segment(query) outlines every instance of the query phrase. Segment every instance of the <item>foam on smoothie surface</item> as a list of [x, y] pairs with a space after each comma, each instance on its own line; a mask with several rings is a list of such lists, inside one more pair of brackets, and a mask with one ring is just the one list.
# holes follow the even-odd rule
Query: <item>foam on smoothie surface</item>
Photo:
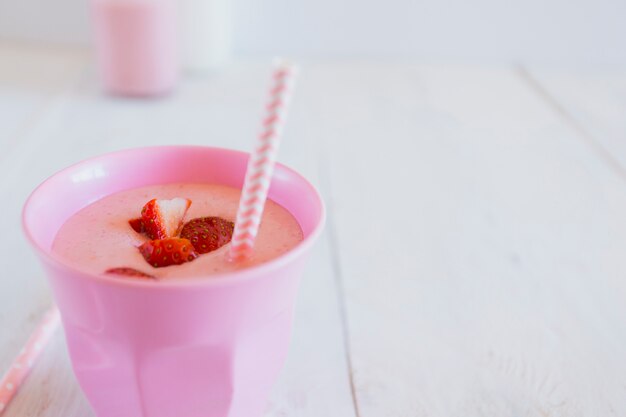
[[149, 239], [133, 230], [127, 221], [139, 216], [142, 207], [151, 199], [171, 199], [177, 197], [188, 198], [193, 202], [184, 221], [200, 217], [215, 216], [231, 221], [235, 220], [240, 194], [240, 189], [214, 184], [168, 184], [131, 189], [107, 196], [86, 207], [72, 216], [60, 229], [53, 244], [52, 251], [57, 257], [79, 269], [96, 274], [101, 274], [108, 269], [118, 267], [128, 267], [143, 271], [158, 278], [195, 277], [236, 270], [269, 261], [290, 250], [303, 240], [303, 233], [295, 218], [285, 209], [271, 200], [267, 200], [260, 228], [255, 244], [255, 252], [253, 257], [243, 262], [228, 262], [227, 255], [230, 244], [203, 255], [188, 263], [159, 268], [155, 268], [148, 264], [137, 248]]

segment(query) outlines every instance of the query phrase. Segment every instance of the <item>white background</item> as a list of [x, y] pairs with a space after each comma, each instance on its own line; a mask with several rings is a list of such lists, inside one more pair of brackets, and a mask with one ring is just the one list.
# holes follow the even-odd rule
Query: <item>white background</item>
[[[277, 53], [300, 56], [349, 57], [411, 59], [421, 61], [453, 62], [460, 61], [499, 63], [522, 62], [563, 66], [626, 67], [626, 0], [477, 0], [471, 1], [459, 0], [237, 0], [234, 1], [235, 51], [241, 56], [273, 54]], [[0, 37], [84, 44], [89, 43], [88, 0], [1, 0], [0, 5]]]

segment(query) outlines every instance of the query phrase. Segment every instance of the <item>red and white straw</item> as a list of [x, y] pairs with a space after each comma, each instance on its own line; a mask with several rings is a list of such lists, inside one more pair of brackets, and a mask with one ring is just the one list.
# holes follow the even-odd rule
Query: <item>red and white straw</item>
[[294, 64], [282, 60], [275, 63], [270, 91], [270, 97], [257, 144], [249, 159], [245, 179], [239, 204], [231, 246], [229, 254], [231, 260], [239, 260], [244, 259], [252, 255], [255, 241], [260, 224], [271, 181], [275, 163], [296, 72], [296, 68]]
[[13, 363], [10, 368], [4, 375], [0, 381], [0, 417], [28, 375], [33, 365], [41, 353], [51, 337], [59, 326], [60, 320], [59, 311], [55, 308], [51, 308], [44, 316]]

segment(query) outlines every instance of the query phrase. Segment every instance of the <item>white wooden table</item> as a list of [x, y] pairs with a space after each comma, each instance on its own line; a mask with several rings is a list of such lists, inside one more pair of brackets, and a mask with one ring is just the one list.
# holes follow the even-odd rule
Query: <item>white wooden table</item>
[[[291, 353], [266, 413], [267, 417], [569, 416], [626, 416], [626, 73], [546, 71], [523, 66], [498, 68], [373, 62], [305, 62], [280, 158], [310, 178], [321, 188], [329, 207], [329, 224], [303, 279]], [[13, 44], [0, 42], [0, 269], [0, 371], [8, 366], [52, 299], [40, 268], [22, 236], [19, 223], [20, 208], [31, 189], [47, 176], [70, 163], [111, 150], [151, 144], [208, 144], [248, 150], [256, 132], [269, 68], [263, 63], [239, 63], [220, 74], [186, 80], [173, 97], [152, 101], [109, 98], [99, 93], [88, 54], [84, 51]], [[6, 417], [93, 417], [73, 378], [60, 331], [7, 411]]]

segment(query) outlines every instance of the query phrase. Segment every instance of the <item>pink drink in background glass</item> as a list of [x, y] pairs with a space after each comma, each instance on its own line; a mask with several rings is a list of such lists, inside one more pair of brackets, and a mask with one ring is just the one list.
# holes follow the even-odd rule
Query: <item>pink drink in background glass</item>
[[303, 177], [283, 166], [277, 165], [268, 197], [292, 214], [301, 229], [303, 240], [288, 251], [269, 261], [227, 273], [215, 273], [205, 277], [172, 278], [158, 281], [120, 278], [87, 272], [59, 258], [51, 251], [55, 237], [64, 223], [83, 208], [104, 197], [126, 190], [161, 184], [207, 183], [242, 188], [248, 156], [244, 153], [214, 148], [178, 146], [136, 149], [106, 155], [85, 161], [55, 174], [34, 191], [25, 206], [23, 216], [24, 230], [44, 266], [61, 314], [73, 368], [80, 385], [98, 417], [261, 417], [272, 385], [286, 357], [298, 282], [305, 262], [323, 227], [324, 209], [319, 194]]
[[131, 228], [128, 221], [138, 216], [144, 204], [153, 198], [168, 199], [180, 197], [189, 199], [193, 202], [184, 220], [208, 216], [215, 216], [234, 222], [240, 197], [240, 189], [212, 184], [168, 184], [133, 189], [114, 194], [97, 201], [71, 217], [61, 228], [54, 241], [52, 251], [61, 259], [79, 269], [98, 275], [113, 267], [129, 267], [153, 275], [159, 279], [196, 276], [205, 277], [210, 274], [232, 271], [266, 262], [290, 250], [302, 241], [302, 232], [297, 222], [287, 210], [272, 201], [267, 201], [260, 230], [256, 242], [256, 250], [252, 258], [244, 262], [231, 262], [227, 259], [228, 245], [201, 256], [191, 262], [167, 267], [154, 268], [146, 262], [136, 247], [150, 239]]
[[91, 0], [95, 40], [100, 75], [105, 89], [114, 94], [144, 96], [164, 94], [172, 90], [177, 83], [179, 72], [179, 59], [177, 47], [177, 9], [175, 0]]

